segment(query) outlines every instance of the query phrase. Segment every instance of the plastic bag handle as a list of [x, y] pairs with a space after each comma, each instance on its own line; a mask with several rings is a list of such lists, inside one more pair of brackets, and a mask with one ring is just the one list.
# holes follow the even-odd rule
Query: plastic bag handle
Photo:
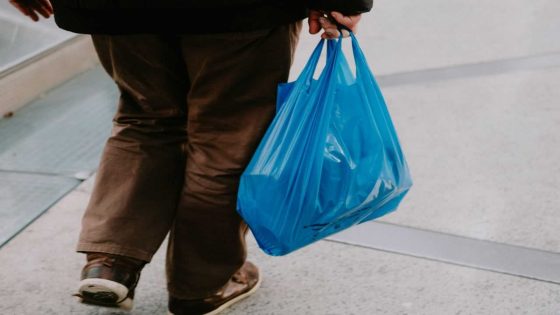
[[321, 39], [319, 43], [318, 43], [309, 59], [301, 73], [298, 78], [297, 81], [305, 80], [306, 85], [309, 85], [311, 82], [311, 80], [315, 71], [323, 49], [325, 40]]
[[[341, 30], [346, 30], [348, 31], [352, 41], [352, 47], [354, 58], [354, 62], [356, 66], [356, 77], [366, 75], [368, 79], [375, 81], [375, 80], [369, 71], [362, 71], [359, 69], [369, 69], [364, 55], [354, 34], [351, 29], [341, 24], [337, 23], [340, 34], [337, 40], [328, 40], [327, 47], [327, 56], [326, 54], [327, 62], [324, 68], [327, 68], [329, 64], [333, 62], [335, 57], [331, 55], [335, 54], [342, 53], [342, 45], [343, 35]], [[321, 39], [317, 45], [301, 73], [297, 80], [298, 81], [305, 79], [306, 84], [309, 85], [315, 72], [324, 47], [325, 39]]]
[[[367, 79], [371, 80], [375, 82], [375, 80], [371, 72], [372, 71], [363, 71], [369, 68], [365, 56], [359, 45], [358, 41], [353, 33], [351, 31], [350, 35], [352, 42], [352, 48], [356, 70], [356, 77], [362, 77], [365, 75]], [[377, 83], [374, 84], [377, 86]]]
[[[302, 82], [303, 79], [306, 85], [310, 85], [315, 72], [324, 47], [325, 39], [321, 39], [317, 45], [305, 66], [301, 73], [296, 81]], [[339, 38], [336, 42], [329, 41], [327, 48], [327, 59], [325, 67], [321, 73], [321, 76], [327, 68], [332, 67], [335, 63], [338, 55], [342, 50], [342, 32]]]
[[[362, 80], [366, 80], [370, 82], [373, 89], [372, 91], [374, 96], [379, 99], [379, 104], [385, 104], [384, 99], [376, 80], [373, 75], [368, 65], [364, 54], [355, 36], [351, 32], [352, 43], [352, 47], [356, 68], [356, 77]], [[380, 123], [385, 124], [386, 128], [390, 130], [395, 130], [394, 125], [388, 111], [383, 109], [380, 119]], [[399, 148], [400, 151], [400, 146], [398, 142], [398, 137], [391, 137], [390, 140], [394, 148]], [[396, 158], [400, 160], [400, 156]]]

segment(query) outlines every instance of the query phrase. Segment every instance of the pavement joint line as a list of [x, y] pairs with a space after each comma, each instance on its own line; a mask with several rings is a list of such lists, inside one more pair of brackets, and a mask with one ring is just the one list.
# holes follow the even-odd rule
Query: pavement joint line
[[0, 173], [24, 174], [27, 175], [35, 175], [48, 176], [61, 177], [79, 180], [79, 181], [83, 182], [85, 180], [74, 176], [66, 174], [60, 173], [54, 173], [39, 171], [16, 170], [2, 169], [0, 169]]
[[82, 183], [77, 181], [72, 187], [67, 190], [57, 198], [48, 203], [45, 204], [39, 212], [37, 212], [35, 216], [24, 224], [23, 225], [19, 225], [17, 230], [11, 233], [11, 235], [4, 239], [0, 240], [0, 250], [12, 240], [22, 233], [29, 227], [57, 204], [63, 199], [67, 196], [75, 191], [78, 186]]
[[560, 66], [560, 52], [553, 52], [551, 53], [495, 60], [491, 61], [475, 63], [461, 64], [443, 67], [409, 71], [391, 74], [380, 75], [376, 77], [381, 87], [385, 87], [418, 84], [465, 78], [508, 73], [525, 70], [531, 70], [556, 67]]
[[467, 267], [531, 279], [560, 285], [560, 253], [534, 248], [474, 238], [391, 223], [371, 221], [341, 232], [326, 239], [328, 241], [399, 254]]

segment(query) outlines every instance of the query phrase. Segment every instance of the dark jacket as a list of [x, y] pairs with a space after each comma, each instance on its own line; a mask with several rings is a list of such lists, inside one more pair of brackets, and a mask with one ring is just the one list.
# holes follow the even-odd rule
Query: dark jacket
[[309, 8], [330, 11], [336, 10], [348, 15], [370, 11], [374, 0], [190, 0], [52, 0], [57, 25], [61, 28], [72, 32], [90, 34], [123, 34], [146, 33], [174, 33], [178, 34], [195, 33], [215, 33], [248, 31], [271, 28], [279, 25], [293, 22], [305, 18]]

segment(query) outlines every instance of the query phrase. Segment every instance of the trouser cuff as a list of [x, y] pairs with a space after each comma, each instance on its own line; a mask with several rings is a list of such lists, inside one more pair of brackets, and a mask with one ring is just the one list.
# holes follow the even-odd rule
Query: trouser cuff
[[94, 252], [110, 254], [124, 256], [144, 261], [148, 263], [152, 261], [153, 254], [145, 251], [131, 248], [128, 248], [112, 244], [101, 244], [85, 243], [79, 242], [76, 251], [82, 253]]

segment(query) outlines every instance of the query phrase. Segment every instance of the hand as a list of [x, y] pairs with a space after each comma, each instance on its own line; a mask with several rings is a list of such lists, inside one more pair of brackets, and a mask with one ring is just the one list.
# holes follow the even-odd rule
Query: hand
[[20, 12], [29, 17], [34, 21], [39, 21], [39, 14], [45, 18], [49, 18], [53, 13], [53, 9], [51, 4], [49, 0], [9, 0], [10, 3], [17, 8]]
[[[338, 38], [340, 35], [336, 22], [347, 27], [355, 33], [357, 30], [357, 26], [361, 18], [361, 14], [357, 15], [349, 16], [345, 16], [339, 12], [334, 11], [330, 13], [329, 18], [324, 12], [315, 10], [310, 10], [308, 21], [309, 25], [309, 30], [310, 34], [317, 34], [321, 29], [325, 30], [323, 34], [321, 34], [321, 38], [328, 39]], [[343, 36], [348, 37], [349, 35], [348, 30], [342, 30]], [[333, 19], [336, 23], [332, 21]]]

